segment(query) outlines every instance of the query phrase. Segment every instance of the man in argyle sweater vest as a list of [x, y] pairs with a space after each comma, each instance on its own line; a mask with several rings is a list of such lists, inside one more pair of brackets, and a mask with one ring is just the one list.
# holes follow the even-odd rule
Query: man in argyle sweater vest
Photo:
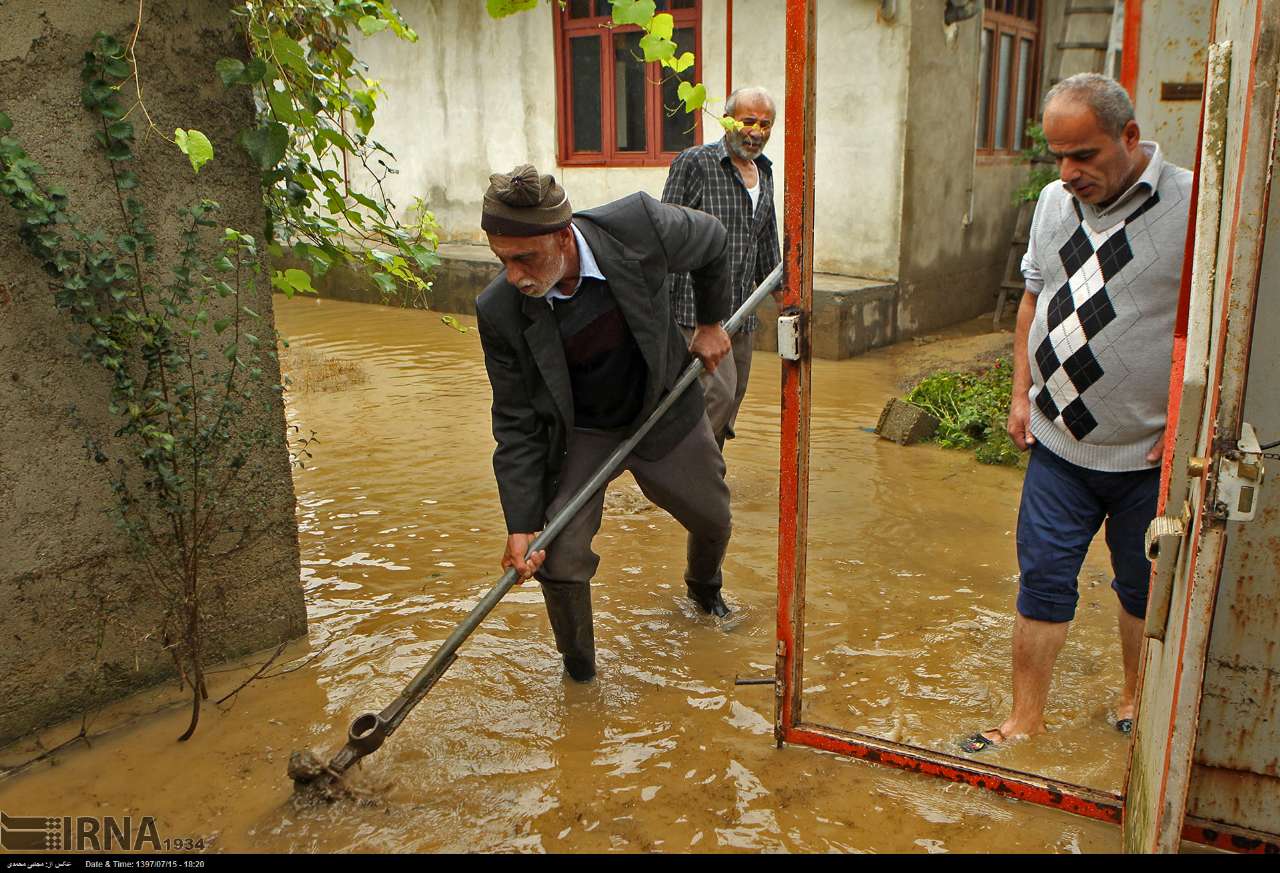
[[1131, 730], [1150, 571], [1142, 538], [1156, 511], [1168, 395], [1172, 342], [1190, 204], [1191, 173], [1164, 161], [1156, 143], [1142, 141], [1128, 95], [1116, 81], [1097, 74], [1080, 74], [1060, 82], [1046, 95], [1043, 128], [1061, 177], [1041, 191], [1022, 268], [1026, 284], [1015, 331], [1013, 393], [1007, 431], [1020, 449], [1031, 451], [1019, 512], [1017, 543], [1020, 579], [1013, 643], [1013, 712], [997, 727], [973, 735], [960, 744], [968, 753], [1046, 730], [1044, 718], [1054, 663], [1065, 640], [1077, 601], [1077, 576], [1091, 541], [1104, 524], [1114, 574], [1125, 682], [1115, 706], [1114, 726], [1125, 734]]

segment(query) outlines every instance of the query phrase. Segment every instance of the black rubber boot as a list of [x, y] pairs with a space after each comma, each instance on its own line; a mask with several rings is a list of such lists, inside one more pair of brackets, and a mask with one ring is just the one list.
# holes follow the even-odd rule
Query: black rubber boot
[[542, 588], [546, 607], [558, 649], [563, 656], [565, 671], [576, 681], [583, 682], [590, 681], [595, 675], [595, 653], [592, 615], [589, 583], [567, 583], [542, 581]]
[[591, 682], [596, 676], [595, 661], [569, 656], [564, 656], [564, 671], [574, 680], [581, 683]]
[[721, 565], [727, 549], [728, 541], [713, 542], [690, 535], [687, 542], [687, 567], [685, 577], [689, 597], [706, 613], [722, 618], [728, 616], [730, 612], [721, 595], [722, 581]]
[[704, 612], [720, 618], [727, 617], [731, 611], [723, 599], [720, 588], [704, 589], [688, 585], [688, 595], [699, 607]]

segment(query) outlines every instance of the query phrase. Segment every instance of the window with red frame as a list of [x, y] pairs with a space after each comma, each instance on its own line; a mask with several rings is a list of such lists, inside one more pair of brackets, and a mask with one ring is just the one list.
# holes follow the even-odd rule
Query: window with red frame
[[1026, 122], [1035, 118], [1038, 99], [1040, 48], [1039, 34], [1043, 0], [985, 0], [979, 59], [979, 99], [976, 143], [979, 154], [1007, 154], [1019, 152], [1026, 144]]
[[[679, 151], [701, 142], [701, 117], [686, 113], [676, 94], [680, 80], [699, 81], [700, 62], [677, 76], [657, 63], [645, 63], [639, 44], [644, 32], [635, 26], [613, 27], [609, 0], [569, 0], [554, 9], [558, 95], [558, 155], [561, 165], [666, 166]], [[700, 0], [656, 0], [657, 11], [672, 14], [678, 55], [688, 51], [700, 58]]]

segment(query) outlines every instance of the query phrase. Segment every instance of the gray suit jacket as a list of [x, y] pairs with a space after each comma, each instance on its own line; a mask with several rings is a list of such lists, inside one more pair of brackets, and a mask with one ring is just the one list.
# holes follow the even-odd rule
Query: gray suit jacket
[[[546, 299], [528, 298], [507, 281], [505, 270], [476, 298], [478, 324], [493, 396], [492, 423], [496, 446], [493, 463], [509, 534], [541, 530], [547, 507], [555, 493], [575, 416], [569, 374], [555, 317]], [[705, 213], [661, 203], [641, 192], [610, 204], [575, 214], [574, 223], [588, 243], [647, 364], [648, 376], [638, 425], [652, 412], [692, 358], [671, 313], [667, 281], [670, 273], [688, 272], [693, 276], [699, 324], [715, 324], [730, 316], [726, 233], [720, 222]], [[637, 446], [636, 453], [647, 460], [659, 460], [678, 444], [705, 413], [701, 390], [691, 387]]]

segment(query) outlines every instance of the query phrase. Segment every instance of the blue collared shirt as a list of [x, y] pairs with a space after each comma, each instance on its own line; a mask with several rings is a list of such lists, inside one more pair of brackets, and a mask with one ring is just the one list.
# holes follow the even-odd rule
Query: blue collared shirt
[[[607, 281], [600, 269], [586, 240], [576, 226], [571, 224], [574, 235], [579, 257], [579, 279], [574, 288], [574, 293], [581, 287], [583, 278], [594, 278], [603, 281]], [[554, 286], [546, 295], [549, 302], [558, 299], [568, 299], [573, 293], [564, 293]]]

